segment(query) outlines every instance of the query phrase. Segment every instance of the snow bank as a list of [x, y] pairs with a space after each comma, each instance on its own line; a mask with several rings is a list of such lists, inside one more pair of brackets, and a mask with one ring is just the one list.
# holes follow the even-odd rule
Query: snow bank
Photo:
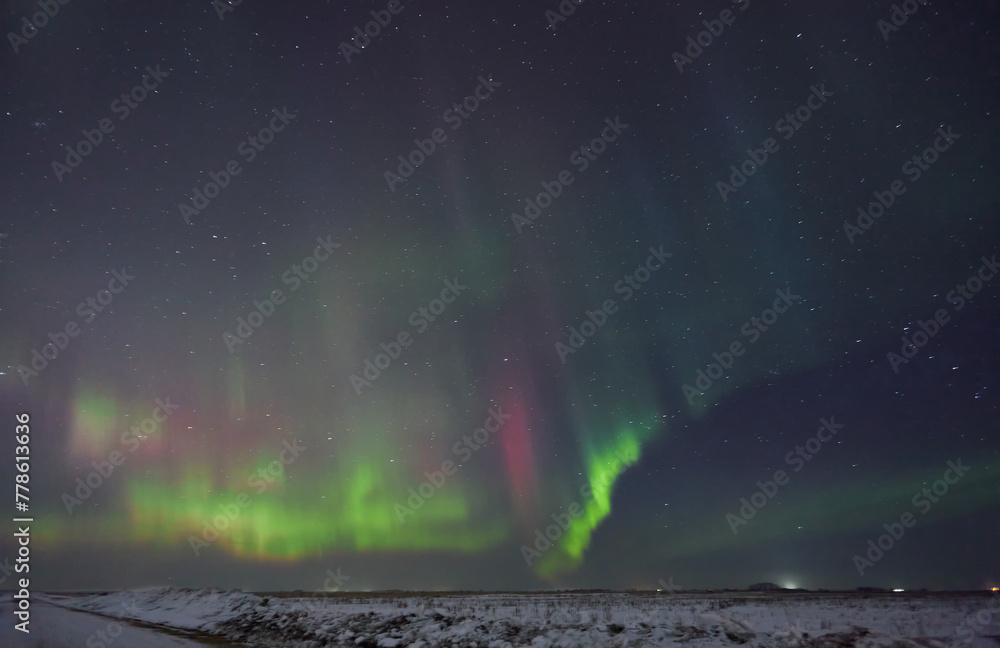
[[220, 635], [232, 641], [286, 648], [332, 646], [370, 648], [511, 648], [525, 645], [534, 648], [672, 646], [682, 644], [695, 648], [712, 648], [732, 646], [794, 648], [996, 648], [1000, 643], [1000, 614], [982, 615], [992, 600], [987, 596], [876, 597], [864, 599], [850, 595], [604, 594], [363, 595], [258, 595], [235, 591], [166, 589], [89, 595], [62, 602], [79, 609]]

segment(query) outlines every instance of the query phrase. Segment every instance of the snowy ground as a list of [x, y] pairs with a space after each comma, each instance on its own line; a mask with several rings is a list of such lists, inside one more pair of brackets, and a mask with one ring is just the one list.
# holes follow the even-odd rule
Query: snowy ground
[[[237, 591], [156, 589], [147, 591], [49, 597], [52, 603], [119, 618], [138, 619], [147, 623], [209, 633], [254, 646], [397, 648], [469, 647], [474, 648], [605, 646], [684, 646], [688, 648], [712, 648], [732, 646], [794, 648], [882, 647], [886, 648], [941, 647], [1000, 648], [1000, 596], [985, 594], [877, 595], [865, 598], [854, 594], [649, 593], [443, 594], [291, 594], [256, 595]], [[151, 644], [117, 641], [115, 646], [143, 646]]]
[[[27, 634], [15, 629], [14, 609], [12, 596], [8, 593], [0, 596], [0, 648], [108, 648], [112, 646], [124, 648], [207, 648], [206, 640], [213, 639], [199, 632], [154, 627], [139, 623], [131, 623], [101, 615], [76, 611], [51, 603], [46, 596], [32, 596], [31, 615]], [[219, 648], [241, 645], [226, 641], [219, 643], [213, 641], [210, 645]]]

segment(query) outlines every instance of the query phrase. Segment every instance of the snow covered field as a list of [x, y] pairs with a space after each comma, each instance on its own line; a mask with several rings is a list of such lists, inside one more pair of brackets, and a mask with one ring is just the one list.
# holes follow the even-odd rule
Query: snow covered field
[[124, 648], [205, 648], [207, 639], [214, 648], [230, 648], [237, 645], [208, 636], [195, 630], [177, 630], [121, 621], [97, 614], [80, 612], [50, 603], [47, 596], [32, 596], [31, 616], [27, 634], [14, 628], [14, 606], [11, 594], [7, 593], [0, 596], [0, 648], [109, 648], [113, 646]]
[[184, 590], [174, 588], [74, 596], [48, 595], [52, 604], [182, 629], [206, 632], [255, 646], [337, 646], [434, 648], [438, 647], [503, 648], [518, 646], [545, 648], [581, 646], [687, 646], [691, 648], [714, 648], [723, 646], [836, 648], [849, 646], [997, 648], [1000, 644], [1000, 596], [987, 594], [898, 594], [886, 595], [775, 593], [669, 593], [412, 594], [408, 593], [262, 594], [215, 590]]

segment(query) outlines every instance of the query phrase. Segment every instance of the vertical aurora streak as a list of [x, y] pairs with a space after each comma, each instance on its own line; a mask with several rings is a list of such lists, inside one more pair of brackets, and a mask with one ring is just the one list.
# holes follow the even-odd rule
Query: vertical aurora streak
[[612, 499], [615, 483], [628, 468], [639, 460], [642, 443], [649, 437], [650, 428], [645, 428], [646, 432], [642, 433], [643, 427], [620, 426], [610, 439], [602, 443], [592, 442], [584, 446], [587, 484], [581, 491], [583, 512], [581, 516], [570, 519], [569, 528], [559, 538], [552, 549], [543, 554], [536, 564], [536, 570], [540, 575], [549, 577], [573, 570], [580, 565], [598, 527], [612, 512]]

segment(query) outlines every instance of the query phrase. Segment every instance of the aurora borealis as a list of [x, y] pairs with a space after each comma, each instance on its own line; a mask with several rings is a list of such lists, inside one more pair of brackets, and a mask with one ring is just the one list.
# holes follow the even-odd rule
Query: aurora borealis
[[[689, 588], [743, 587], [761, 581], [811, 588], [979, 588], [1000, 582], [1000, 440], [998, 436], [1000, 331], [997, 4], [922, 4], [901, 23], [890, 2], [835, 5], [772, 3], [511, 2], [491, 4], [395, 1], [287, 4], [205, 2], [150, 9], [119, 3], [67, 3], [30, 37], [7, 38], [0, 116], [0, 452], [13, 459], [15, 414], [31, 414], [32, 574], [38, 589], [92, 589], [163, 585], [318, 590], [333, 569], [358, 589], [655, 588], [661, 579]], [[970, 467], [873, 566], [858, 574], [853, 558], [942, 476], [950, 460]], [[7, 6], [3, 31], [19, 35], [38, 3], [18, 0]], [[16, 548], [6, 530], [0, 538], [1, 586]], [[837, 434], [811, 442], [823, 420], [837, 420]], [[13, 483], [13, 461], [3, 460], [0, 483]], [[788, 480], [765, 488], [780, 469]]]

